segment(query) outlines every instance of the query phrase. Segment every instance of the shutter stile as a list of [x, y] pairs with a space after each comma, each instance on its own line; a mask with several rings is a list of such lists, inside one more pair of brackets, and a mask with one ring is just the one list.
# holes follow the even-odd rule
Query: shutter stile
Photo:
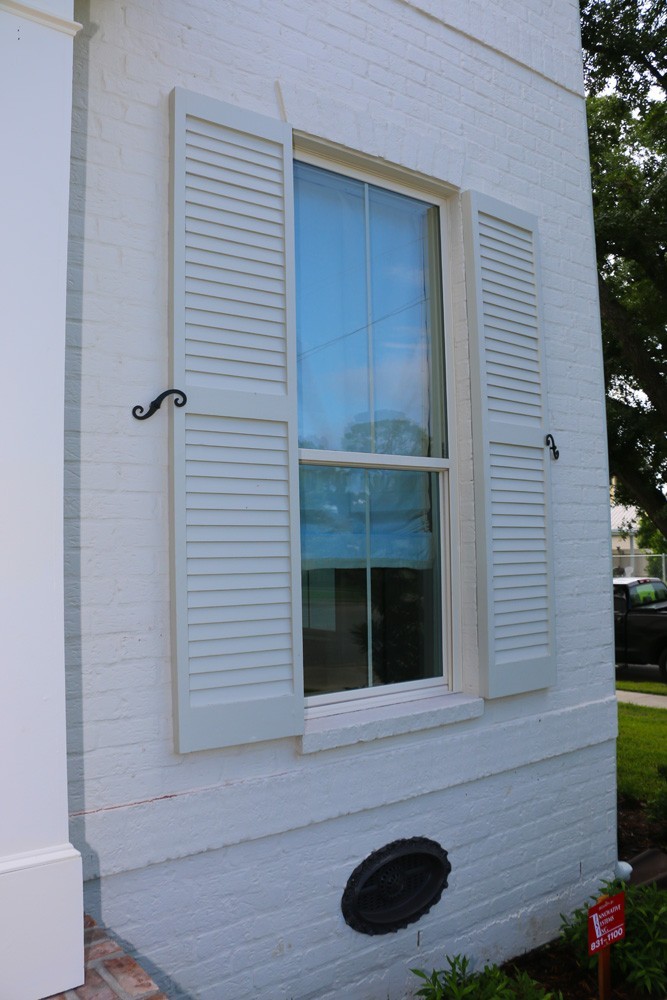
[[300, 601], [293, 264], [291, 130], [286, 125], [177, 89], [173, 96], [173, 266], [172, 383], [184, 389], [189, 400], [183, 411], [172, 414], [173, 616], [177, 748], [183, 752], [296, 735], [303, 731]]
[[551, 568], [548, 463], [549, 456], [545, 446], [543, 366], [539, 322], [539, 297], [535, 219], [482, 194], [468, 192], [464, 197], [468, 301], [471, 342], [471, 357], [480, 657], [483, 692], [489, 699], [547, 687], [555, 681]]

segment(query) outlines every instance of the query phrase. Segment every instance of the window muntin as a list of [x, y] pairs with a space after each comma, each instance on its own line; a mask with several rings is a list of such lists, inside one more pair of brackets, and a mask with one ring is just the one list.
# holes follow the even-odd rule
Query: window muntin
[[447, 484], [439, 211], [435, 205], [309, 164], [295, 163], [295, 217], [299, 415], [304, 664], [305, 694], [327, 695], [443, 676], [443, 540], [441, 509]]

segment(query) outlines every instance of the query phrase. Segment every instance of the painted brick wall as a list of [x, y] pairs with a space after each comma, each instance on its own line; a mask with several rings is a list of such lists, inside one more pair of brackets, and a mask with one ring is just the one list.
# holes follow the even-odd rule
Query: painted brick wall
[[[82, 0], [75, 14], [84, 25], [75, 49], [67, 393], [66, 568], [71, 837], [84, 856], [90, 910], [136, 947], [175, 996], [233, 1000], [248, 996], [381, 998], [405, 996], [409, 965], [439, 963], [445, 951], [499, 958], [549, 937], [562, 910], [584, 898], [615, 861], [611, 618], [608, 501], [601, 364], [576, 2], [456, 2], [272, 0], [128, 1], [118, 5]], [[167, 420], [134, 421], [129, 413], [168, 385], [168, 94], [177, 85], [271, 116], [285, 115], [294, 128], [444, 181], [462, 190], [473, 187], [536, 214], [540, 221], [549, 421], [562, 455], [552, 474], [559, 683], [547, 691], [487, 704], [482, 717], [467, 722], [302, 756], [293, 740], [180, 756], [173, 753], [169, 629]], [[367, 853], [395, 837], [431, 835], [450, 851], [454, 869], [443, 902], [413, 928], [381, 939], [357, 935], [343, 924], [338, 904], [347, 876]], [[451, 297], [458, 482], [460, 654], [465, 688], [474, 691], [478, 661], [468, 346], [460, 217], [454, 210], [451, 228]]]
[[[172, 998], [206, 1000], [267, 995], [273, 998], [409, 997], [410, 968], [443, 965], [443, 955], [464, 951], [480, 960], [497, 960], [556, 934], [560, 913], [577, 906], [599, 872], [599, 859], [607, 853], [615, 806], [610, 788], [612, 774], [608, 743], [572, 759], [560, 757], [528, 768], [514, 769], [449, 791], [426, 796], [408, 806], [393, 804], [287, 832], [278, 839], [269, 837], [106, 878], [101, 888], [101, 907], [107, 919], [148, 958], [149, 970]], [[340, 913], [340, 897], [348, 877], [364, 855], [391, 840], [416, 833], [430, 836], [446, 846], [453, 869], [441, 902], [417, 923], [396, 934], [370, 938], [350, 931]], [[591, 799], [596, 802], [596, 821], [591, 823]]]

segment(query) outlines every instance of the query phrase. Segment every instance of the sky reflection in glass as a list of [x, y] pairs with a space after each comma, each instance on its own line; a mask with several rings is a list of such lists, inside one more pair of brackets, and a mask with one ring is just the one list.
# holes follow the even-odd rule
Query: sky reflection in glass
[[297, 284], [297, 337], [299, 369], [300, 446], [305, 448], [419, 456], [443, 456], [443, 432], [440, 406], [434, 414], [431, 400], [442, 397], [442, 367], [439, 351], [441, 309], [437, 284], [430, 275], [439, 272], [439, 249], [437, 237], [437, 210], [427, 203], [299, 162], [295, 168]]

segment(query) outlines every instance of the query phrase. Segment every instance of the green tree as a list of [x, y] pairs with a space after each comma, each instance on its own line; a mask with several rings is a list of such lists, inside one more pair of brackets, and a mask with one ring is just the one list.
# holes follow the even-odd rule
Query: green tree
[[667, 554], [667, 539], [644, 514], [640, 514], [636, 539], [640, 548], [657, 554], [647, 559], [647, 575], [666, 578], [667, 576], [663, 571], [664, 566], [662, 554]]
[[667, 553], [667, 538], [644, 516], [640, 514], [636, 540], [640, 548], [658, 553]]
[[582, 38], [588, 98], [588, 119], [607, 400], [608, 442], [611, 474], [618, 482], [617, 500], [642, 508], [656, 527], [667, 536], [667, 337], [667, 162], [667, 0], [581, 0]]

